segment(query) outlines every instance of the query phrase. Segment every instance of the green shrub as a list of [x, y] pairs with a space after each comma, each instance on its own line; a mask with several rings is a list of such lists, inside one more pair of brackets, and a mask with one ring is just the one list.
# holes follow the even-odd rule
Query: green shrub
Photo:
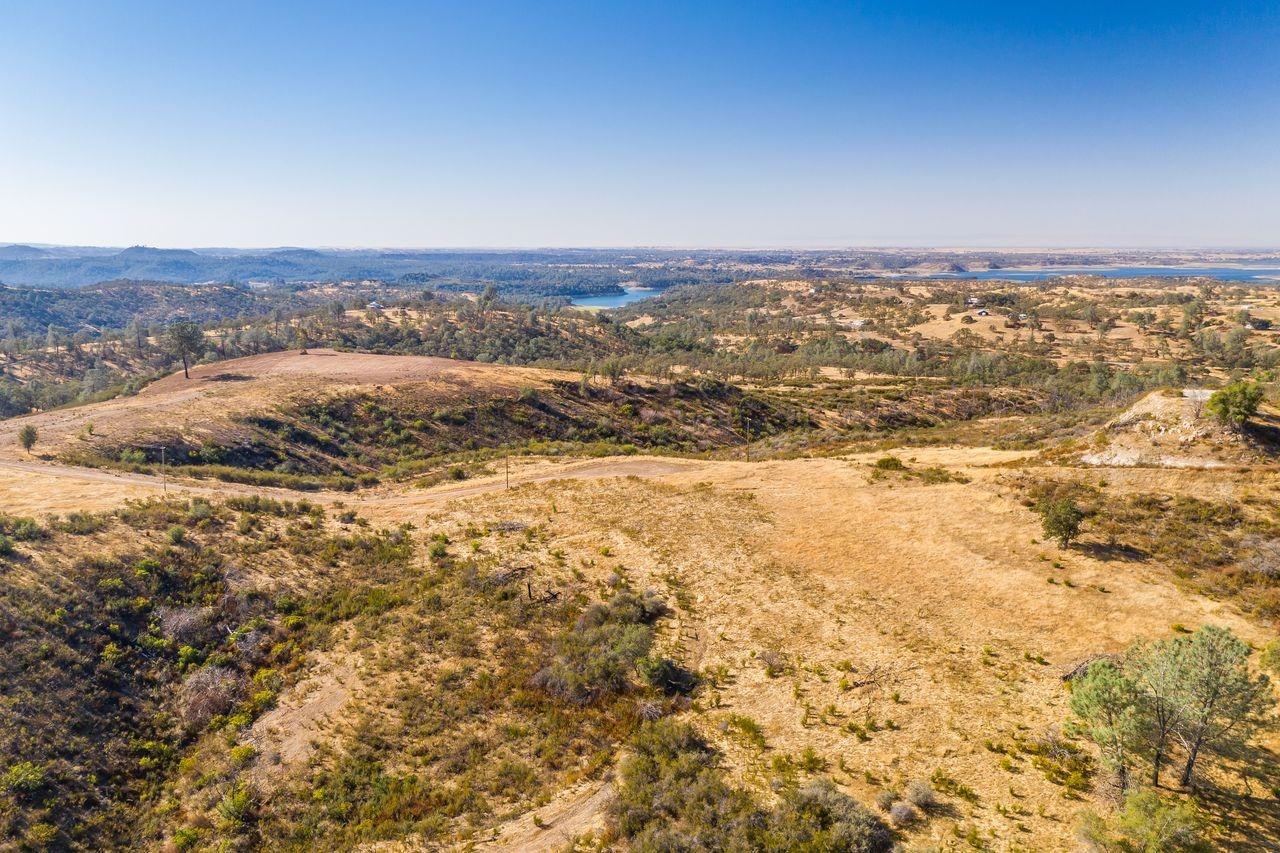
[[826, 769], [827, 765], [827, 761], [819, 755], [816, 752], [812, 747], [805, 747], [795, 765], [804, 771], [812, 773], [821, 771]]
[[725, 722], [725, 727], [728, 732], [735, 735], [743, 741], [759, 750], [764, 750], [768, 745], [762, 728], [756, 721], [746, 716], [731, 713]]
[[103, 530], [107, 525], [107, 520], [103, 517], [91, 513], [76, 511], [68, 514], [64, 519], [54, 522], [53, 526], [60, 531], [75, 535], [89, 535]]
[[646, 657], [639, 661], [637, 667], [642, 678], [646, 683], [670, 695], [691, 693], [697, 686], [698, 680], [697, 675], [669, 658], [663, 657]]
[[[598, 602], [585, 609], [572, 629], [556, 641], [553, 660], [535, 675], [533, 682], [536, 686], [557, 697], [579, 705], [591, 704], [607, 696], [627, 691], [631, 674], [648, 654], [653, 640], [652, 622], [668, 611], [665, 603], [651, 593], [641, 596], [625, 590], [617, 594], [606, 604]], [[675, 673], [654, 671], [656, 675], [678, 678]]]
[[852, 853], [886, 853], [893, 849], [893, 837], [888, 827], [872, 812], [842, 792], [829, 779], [819, 779], [784, 799], [773, 815], [767, 846], [774, 850], [807, 850], [848, 851]]
[[1262, 400], [1263, 394], [1261, 386], [1253, 382], [1239, 381], [1231, 384], [1220, 390], [1213, 393], [1206, 404], [1206, 410], [1224, 424], [1240, 430], [1250, 418], [1255, 415]]
[[1079, 534], [1085, 514], [1070, 497], [1060, 497], [1046, 500], [1038, 504], [1036, 508], [1041, 517], [1044, 535], [1048, 538], [1056, 540], [1062, 548], [1067, 548]]
[[1261, 668], [1275, 675], [1280, 676], [1280, 639], [1274, 639], [1267, 644], [1262, 650], [1259, 657], [1259, 664]]
[[629, 754], [620, 767], [616, 798], [609, 808], [609, 824], [636, 851], [733, 850], [787, 851], [792, 850], [888, 853], [893, 844], [889, 828], [869, 810], [838, 790], [830, 780], [820, 779], [785, 796], [774, 810], [763, 809], [747, 792], [729, 785], [719, 764], [719, 756], [689, 724], [669, 719], [644, 724], [630, 742]]
[[652, 631], [647, 625], [622, 624], [610, 622], [599, 626], [573, 630], [556, 643], [556, 655], [552, 662], [537, 673], [533, 683], [554, 696], [579, 705], [590, 704], [609, 695], [624, 692], [627, 688], [630, 674], [635, 668], [637, 661], [647, 655], [652, 641]]
[[183, 827], [176, 830], [173, 835], [173, 845], [179, 851], [188, 851], [196, 848], [200, 842], [204, 833], [197, 827]]
[[236, 767], [243, 767], [253, 760], [257, 754], [256, 748], [251, 744], [242, 744], [234, 747], [230, 750], [229, 755], [232, 765]]
[[1205, 850], [1200, 838], [1200, 820], [1194, 806], [1188, 802], [1167, 802], [1154, 791], [1147, 789], [1129, 794], [1119, 814], [1110, 822], [1092, 811], [1082, 814], [1078, 830], [1079, 837], [1094, 849], [1109, 851], [1159, 851], [1163, 853]]
[[44, 768], [30, 761], [23, 761], [10, 766], [0, 778], [0, 790], [12, 793], [32, 793], [43, 787], [46, 780], [46, 774]]
[[691, 726], [668, 718], [644, 725], [631, 741], [629, 756], [621, 763], [616, 799], [609, 805], [609, 824], [638, 851], [717, 849], [759, 849], [763, 840], [765, 814], [746, 792], [727, 786], [718, 765], [718, 756]]
[[0, 514], [0, 535], [5, 535], [15, 541], [33, 541], [45, 538], [49, 533], [36, 521], [32, 518], [11, 516]]
[[229, 829], [233, 831], [239, 830], [252, 819], [256, 808], [256, 797], [252, 788], [246, 783], [240, 782], [231, 787], [219, 802], [216, 809], [218, 815]]

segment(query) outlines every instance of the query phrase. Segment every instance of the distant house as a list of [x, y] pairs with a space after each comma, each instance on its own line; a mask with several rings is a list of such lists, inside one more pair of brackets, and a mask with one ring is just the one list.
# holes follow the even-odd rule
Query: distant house
[[977, 316], [989, 316], [990, 312], [985, 308], [977, 311]]
[[380, 311], [384, 309], [384, 306], [376, 300], [368, 303], [367, 308], [369, 310]]

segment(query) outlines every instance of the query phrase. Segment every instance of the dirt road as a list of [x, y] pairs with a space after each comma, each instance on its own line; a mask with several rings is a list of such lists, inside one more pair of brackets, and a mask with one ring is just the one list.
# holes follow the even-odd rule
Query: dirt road
[[[507, 487], [505, 475], [494, 475], [463, 484], [453, 484], [427, 489], [412, 489], [403, 484], [356, 493], [326, 491], [310, 492], [210, 481], [178, 479], [37, 461], [0, 460], [0, 512], [21, 515], [106, 510], [120, 505], [124, 500], [157, 496], [165, 493], [214, 497], [238, 494], [260, 494], [281, 499], [304, 499], [326, 504], [341, 501], [381, 520], [395, 520], [397, 513], [429, 504], [498, 491]], [[511, 485], [565, 479], [591, 479], [632, 476], [649, 477], [695, 470], [705, 464], [694, 461], [643, 457], [610, 457], [586, 460], [520, 460], [512, 467]]]

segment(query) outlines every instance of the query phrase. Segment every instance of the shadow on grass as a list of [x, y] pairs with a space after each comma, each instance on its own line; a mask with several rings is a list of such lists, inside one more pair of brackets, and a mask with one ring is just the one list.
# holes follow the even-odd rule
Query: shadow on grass
[[1117, 543], [1085, 542], [1077, 542], [1073, 549], [1085, 555], [1101, 561], [1140, 562], [1145, 561], [1150, 556], [1147, 552], [1134, 546]]
[[1221, 756], [1221, 762], [1242, 782], [1242, 790], [1227, 789], [1203, 778], [1198, 781], [1195, 792], [1207, 812], [1219, 816], [1223, 827], [1234, 836], [1231, 849], [1242, 851], [1280, 851], [1280, 755], [1269, 749], [1254, 744]]

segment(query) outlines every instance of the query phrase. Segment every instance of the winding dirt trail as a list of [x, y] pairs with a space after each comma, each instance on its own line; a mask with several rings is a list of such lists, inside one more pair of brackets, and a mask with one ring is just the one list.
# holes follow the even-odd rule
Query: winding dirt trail
[[[0, 459], [0, 512], [22, 515], [109, 510], [129, 499], [154, 497], [165, 493], [213, 497], [242, 494], [259, 494], [281, 499], [306, 500], [326, 504], [343, 502], [381, 520], [393, 520], [424, 505], [499, 491], [506, 487], [506, 478], [501, 473], [461, 484], [417, 490], [403, 483], [355, 493], [327, 491], [312, 492], [211, 481], [171, 478], [74, 466], [61, 463]], [[585, 460], [521, 460], [511, 469], [511, 486], [562, 479], [586, 480], [613, 477], [650, 477], [696, 470], [707, 464], [696, 461], [650, 457], [609, 457]]]

